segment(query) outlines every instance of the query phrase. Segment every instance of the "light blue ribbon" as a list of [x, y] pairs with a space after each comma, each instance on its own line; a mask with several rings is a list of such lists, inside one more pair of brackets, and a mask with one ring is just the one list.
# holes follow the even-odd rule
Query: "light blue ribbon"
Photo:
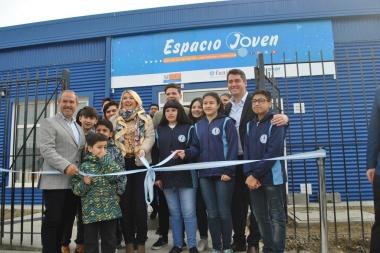
[[[145, 157], [140, 157], [141, 162], [143, 163], [146, 168], [129, 171], [125, 171], [112, 173], [102, 174], [87, 174], [92, 177], [105, 176], [112, 176], [125, 175], [143, 172], [147, 171], [144, 183], [145, 200], [148, 205], [151, 203], [154, 197], [153, 187], [155, 182], [155, 171], [172, 171], [195, 170], [214, 168], [237, 165], [256, 162], [260, 161], [262, 160], [245, 160], [223, 161], [219, 161], [196, 163], [185, 164], [167, 167], [158, 167], [166, 163], [173, 158], [177, 154], [174, 152], [163, 161], [151, 167]], [[314, 158], [322, 158], [326, 157], [326, 151], [323, 149], [319, 150], [308, 152], [285, 156], [273, 158], [265, 159], [263, 160], [302, 160]], [[59, 171], [41, 171], [37, 172], [24, 172], [35, 174], [48, 175], [63, 174]], [[8, 170], [0, 168], [0, 172], [15, 173], [24, 173], [21, 171]], [[79, 170], [79, 174], [86, 175], [86, 174]]]

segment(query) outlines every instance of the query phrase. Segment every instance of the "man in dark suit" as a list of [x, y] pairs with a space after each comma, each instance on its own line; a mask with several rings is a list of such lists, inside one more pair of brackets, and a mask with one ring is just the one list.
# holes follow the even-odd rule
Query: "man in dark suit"
[[78, 106], [78, 97], [75, 92], [68, 90], [63, 90], [60, 95], [58, 101], [59, 112], [54, 117], [45, 119], [41, 122], [39, 143], [41, 155], [44, 160], [42, 171], [49, 171], [60, 172], [60, 174], [44, 175], [40, 175], [39, 187], [43, 192], [45, 208], [41, 230], [43, 253], [60, 253], [63, 228], [66, 220], [72, 220], [76, 213], [77, 207], [78, 199], [69, 188], [70, 178], [79, 173], [78, 168], [80, 164], [82, 151], [85, 144], [85, 137], [82, 128], [75, 122], [74, 113]]
[[[255, 218], [251, 211], [250, 222], [250, 234], [247, 239], [245, 235], [246, 221], [248, 211], [249, 199], [249, 193], [248, 188], [245, 184], [246, 178], [244, 174], [242, 165], [236, 166], [235, 185], [232, 201], [231, 212], [232, 216], [234, 233], [233, 238], [232, 250], [235, 252], [259, 253], [260, 232]], [[247, 123], [255, 117], [255, 113], [253, 112], [251, 102], [253, 96], [246, 91], [247, 84], [246, 75], [241, 69], [231, 69], [227, 75], [228, 89], [232, 97], [230, 101], [225, 108], [225, 114], [229, 116], [235, 120], [235, 124], [239, 137], [239, 148], [238, 159], [242, 160], [243, 158], [244, 137], [245, 137]], [[272, 124], [279, 125], [285, 125], [288, 121], [288, 116], [281, 114], [273, 116]], [[246, 243], [248, 243], [248, 248], [246, 247]]]

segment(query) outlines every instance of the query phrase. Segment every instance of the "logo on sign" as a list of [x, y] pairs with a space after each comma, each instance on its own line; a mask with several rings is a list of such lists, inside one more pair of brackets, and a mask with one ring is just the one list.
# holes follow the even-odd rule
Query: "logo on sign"
[[164, 80], [164, 83], [173, 82], [181, 82], [182, 77], [181, 74], [181, 73], [174, 73], [170, 74], [166, 74], [163, 76]]
[[227, 72], [226, 70], [211, 70], [209, 73], [209, 75], [211, 78], [224, 77], [226, 76]]

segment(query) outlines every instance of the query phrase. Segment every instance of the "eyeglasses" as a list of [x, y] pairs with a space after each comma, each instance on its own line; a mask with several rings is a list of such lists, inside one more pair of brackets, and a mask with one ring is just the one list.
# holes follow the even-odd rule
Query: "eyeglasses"
[[258, 99], [253, 99], [251, 100], [252, 104], [256, 104], [258, 101], [259, 104], [263, 104], [265, 102], [269, 100], [261, 98], [260, 98]]

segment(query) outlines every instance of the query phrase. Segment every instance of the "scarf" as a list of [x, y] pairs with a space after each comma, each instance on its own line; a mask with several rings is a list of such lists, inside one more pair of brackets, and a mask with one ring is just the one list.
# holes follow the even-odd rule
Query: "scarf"
[[134, 155], [137, 155], [139, 151], [144, 140], [145, 132], [148, 127], [148, 121], [144, 110], [140, 108], [135, 109], [137, 110], [129, 110], [127, 111], [123, 109], [119, 110], [119, 115], [116, 120], [115, 139], [115, 144], [122, 152], [123, 158], [126, 154], [126, 150], [124, 136], [127, 131], [126, 126], [127, 128], [127, 122], [134, 120], [134, 128], [135, 132], [134, 137]]

